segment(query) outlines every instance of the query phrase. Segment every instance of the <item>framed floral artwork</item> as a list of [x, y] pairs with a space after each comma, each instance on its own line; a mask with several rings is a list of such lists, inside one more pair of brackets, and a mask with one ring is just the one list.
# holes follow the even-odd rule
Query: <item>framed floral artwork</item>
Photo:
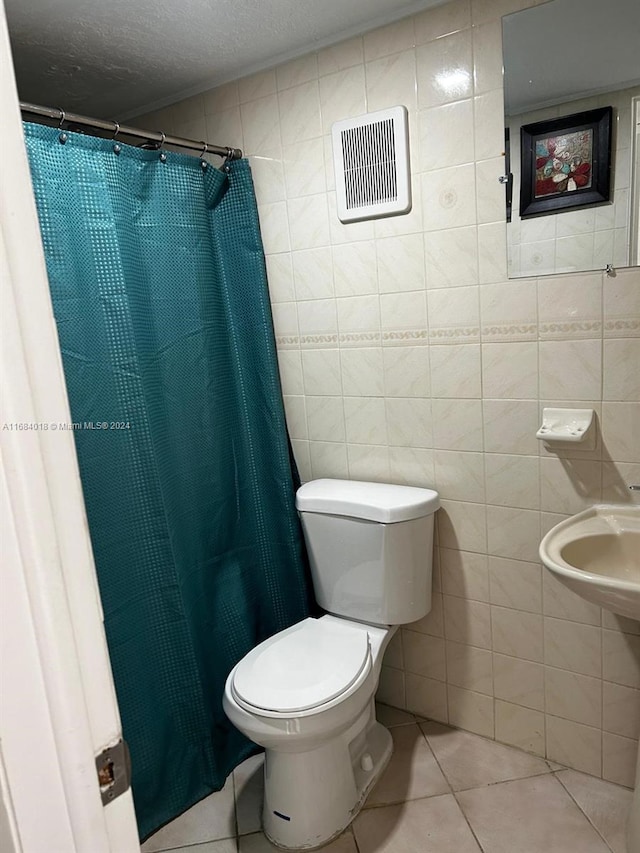
[[560, 212], [564, 210], [609, 202], [611, 197], [611, 155], [612, 107], [606, 107], [521, 126], [521, 163], [520, 216], [524, 218]]

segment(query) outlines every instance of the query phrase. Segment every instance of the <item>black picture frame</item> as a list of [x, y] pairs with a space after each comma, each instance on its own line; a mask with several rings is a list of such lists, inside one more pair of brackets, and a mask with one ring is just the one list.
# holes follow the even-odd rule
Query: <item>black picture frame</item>
[[[521, 126], [521, 171], [520, 194], [520, 217], [524, 218], [552, 214], [576, 208], [609, 202], [611, 198], [611, 150], [613, 110], [611, 106], [597, 109]], [[570, 172], [564, 182], [565, 188], [554, 194], [536, 195], [536, 186], [540, 187], [542, 183], [538, 178], [537, 160], [545, 159], [537, 156], [538, 142], [581, 131], [592, 131], [592, 151], [588, 186], [568, 189], [569, 178], [573, 178], [573, 183], [584, 178], [576, 172]], [[578, 168], [586, 169], [581, 163]]]

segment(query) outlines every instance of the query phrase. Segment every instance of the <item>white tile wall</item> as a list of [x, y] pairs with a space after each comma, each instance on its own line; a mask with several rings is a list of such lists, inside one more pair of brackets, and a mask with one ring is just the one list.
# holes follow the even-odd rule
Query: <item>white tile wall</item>
[[[287, 411], [302, 477], [349, 477], [438, 487], [444, 500], [438, 515], [432, 610], [427, 617], [401, 631], [384, 666], [379, 693], [383, 701], [512, 744], [613, 781], [631, 785], [640, 706], [640, 625], [609, 614], [571, 594], [539, 566], [537, 551], [541, 535], [560, 519], [600, 499], [630, 501], [627, 483], [640, 481], [640, 269], [619, 270], [615, 278], [589, 273], [508, 281], [502, 199], [496, 179], [503, 171], [500, 15], [531, 5], [531, 0], [457, 0], [195, 98], [141, 120], [176, 134], [205, 121], [209, 139], [244, 147], [253, 164]], [[409, 107], [414, 203], [410, 215], [344, 226], [337, 220], [329, 132], [333, 120], [400, 103]], [[543, 404], [593, 406], [599, 416], [597, 449], [550, 453], [534, 439]], [[547, 217], [537, 219], [539, 247], [549, 240]]]

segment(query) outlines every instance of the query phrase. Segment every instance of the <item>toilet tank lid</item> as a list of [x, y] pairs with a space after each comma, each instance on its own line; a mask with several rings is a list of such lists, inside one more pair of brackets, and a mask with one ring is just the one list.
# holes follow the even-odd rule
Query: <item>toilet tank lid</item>
[[393, 523], [414, 519], [432, 514], [440, 507], [439, 494], [434, 490], [408, 486], [332, 479], [318, 479], [306, 483], [297, 490], [296, 504], [298, 511], [346, 516], [385, 523]]

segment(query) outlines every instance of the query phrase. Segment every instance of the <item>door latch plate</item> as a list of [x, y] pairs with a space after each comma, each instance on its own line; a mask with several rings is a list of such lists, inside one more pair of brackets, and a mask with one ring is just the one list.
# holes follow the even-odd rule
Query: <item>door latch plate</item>
[[103, 750], [96, 758], [96, 768], [103, 806], [107, 805], [120, 795], [129, 789], [131, 780], [131, 764], [128, 746], [123, 739], [114, 745]]

